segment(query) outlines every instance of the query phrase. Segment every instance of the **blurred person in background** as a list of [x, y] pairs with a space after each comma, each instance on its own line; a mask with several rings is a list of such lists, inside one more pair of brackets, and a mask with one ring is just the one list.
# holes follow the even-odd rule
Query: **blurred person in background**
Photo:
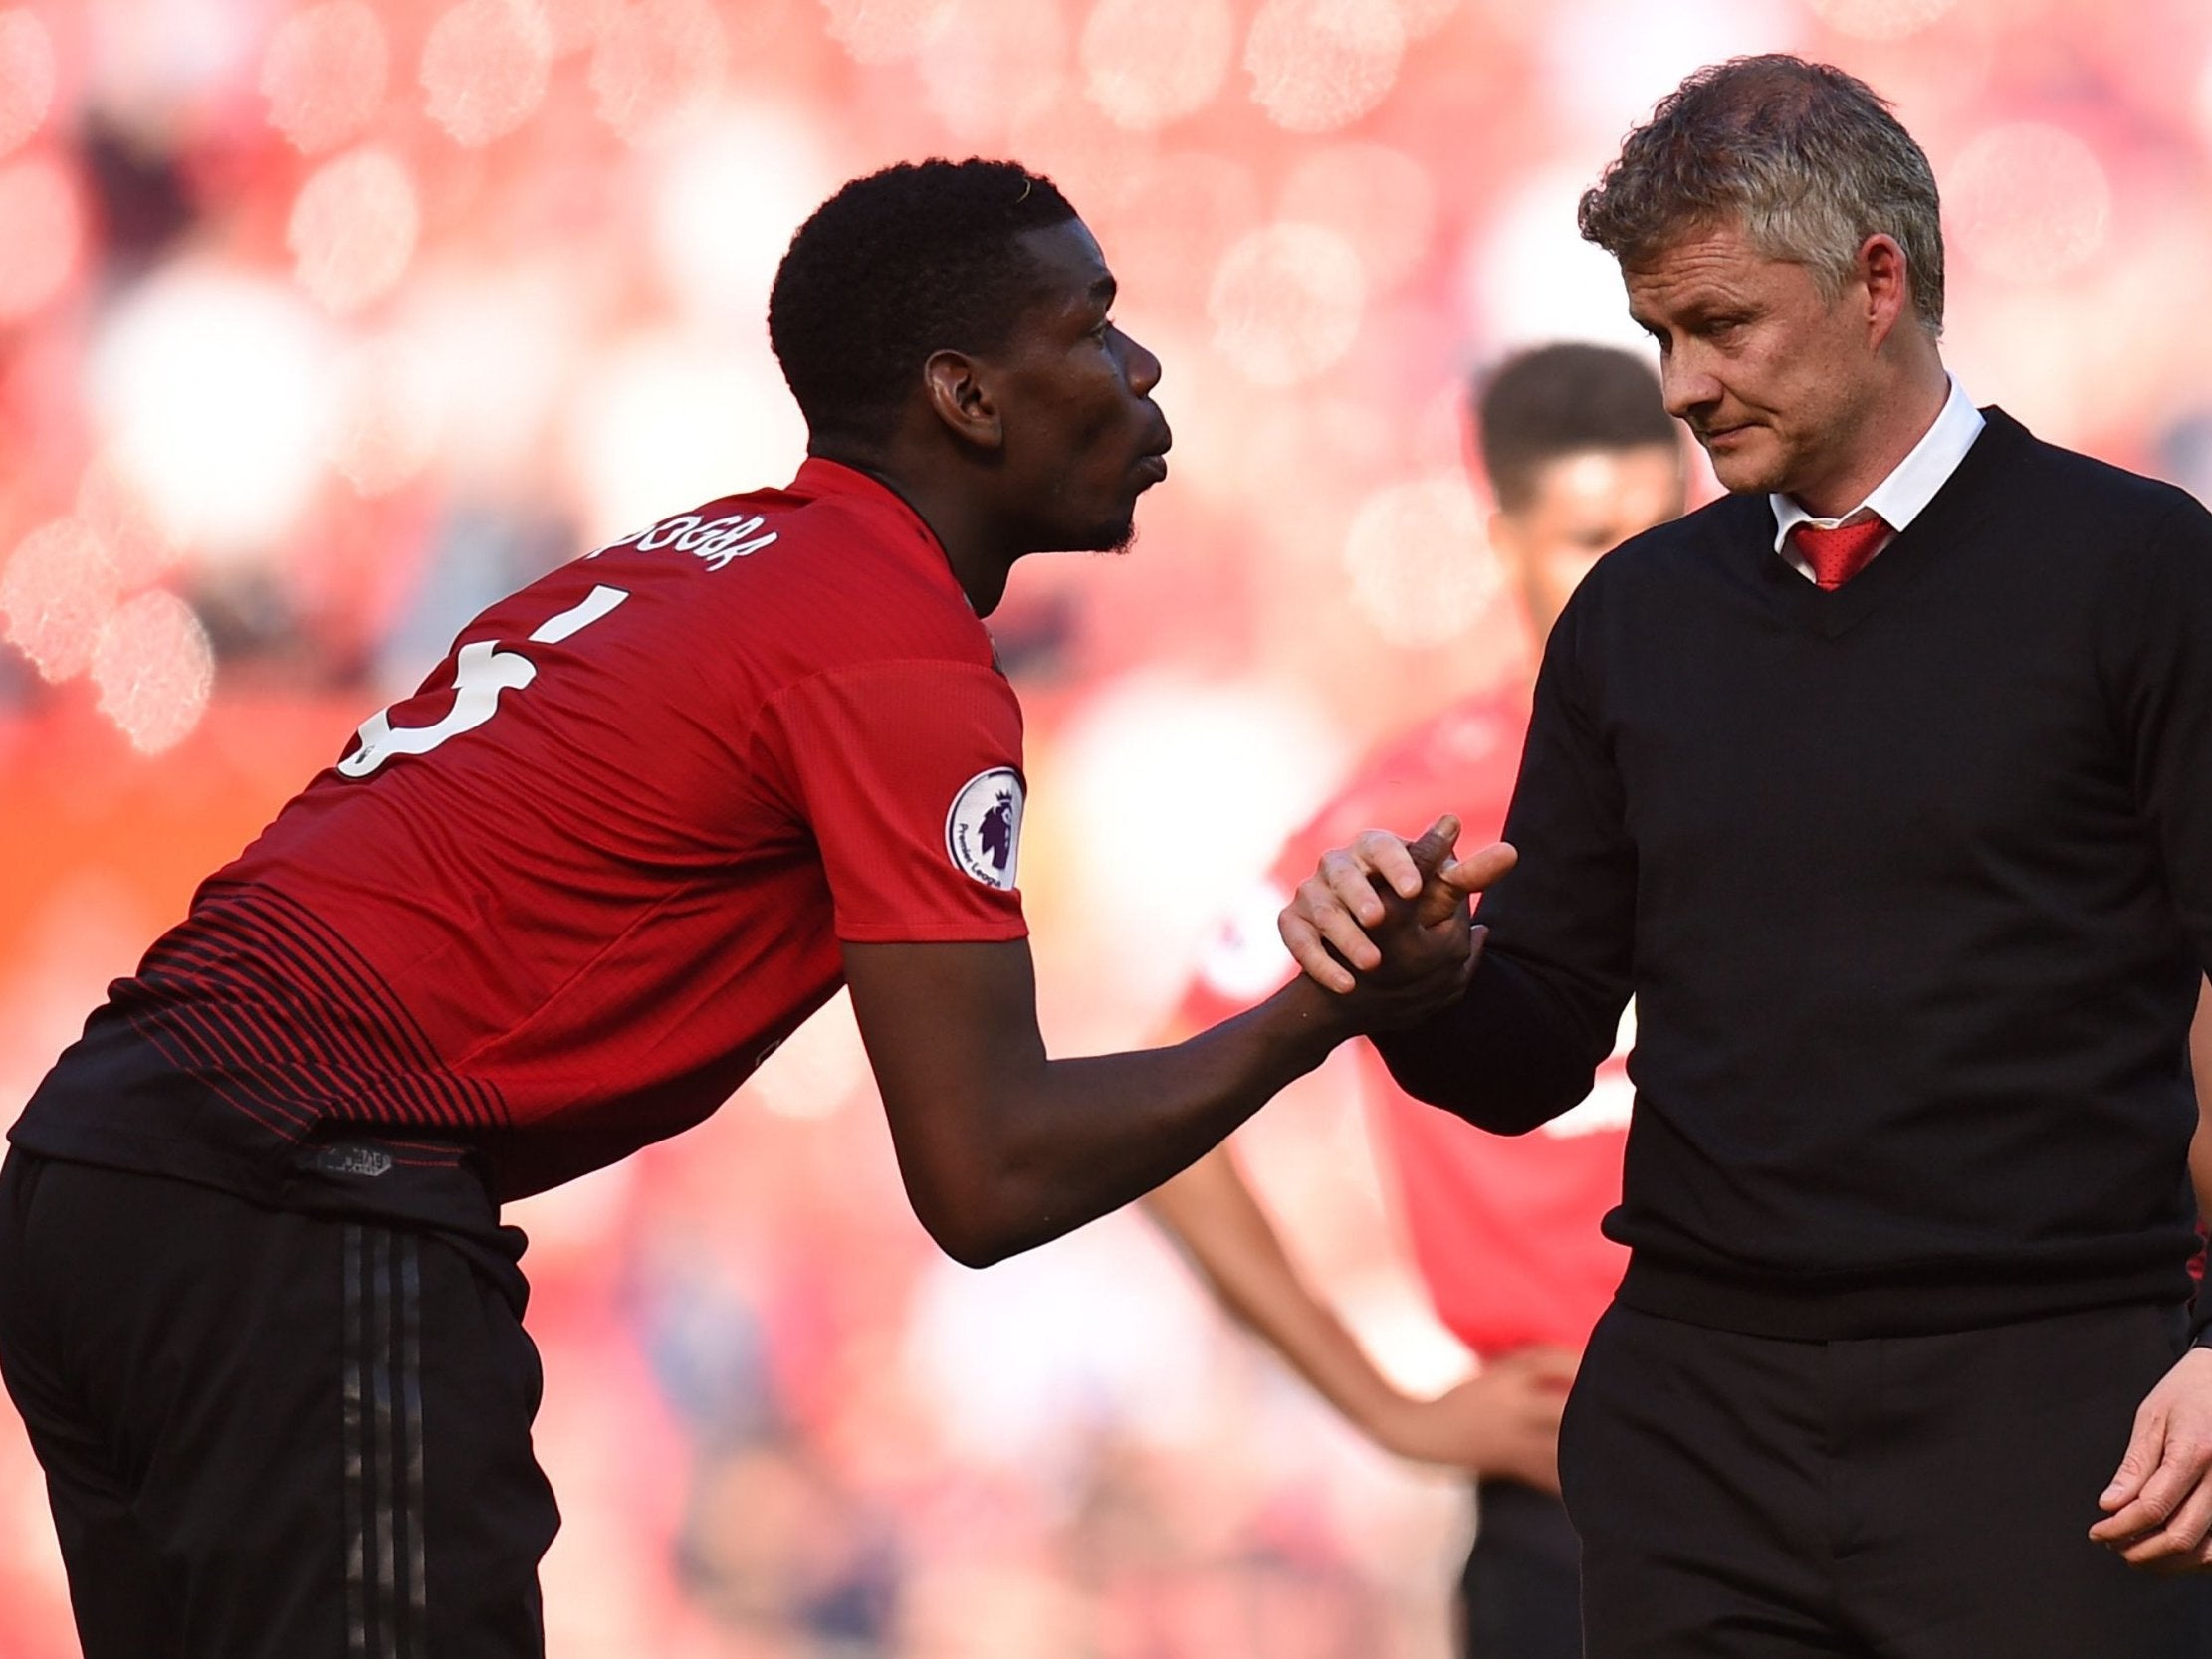
[[[928, 161], [848, 183], [793, 237], [770, 298], [770, 336], [809, 430], [808, 458], [789, 488], [719, 499], [577, 558], [479, 615], [416, 694], [377, 714], [111, 991], [14, 1125], [0, 1188], [0, 1366], [43, 1465], [87, 1654], [536, 1654], [544, 1646], [536, 1568], [558, 1520], [529, 1438], [541, 1388], [516, 1232], [498, 1206], [597, 1168], [705, 1119], [841, 981], [849, 984], [913, 1208], [948, 1254], [976, 1266], [1051, 1239], [1157, 1186], [1355, 1031], [1439, 1006], [1472, 967], [1464, 912], [1403, 918], [1407, 974], [1349, 1001], [1302, 981], [1176, 1048], [1055, 1063], [1044, 1054], [1015, 867], [1023, 791], [1020, 713], [984, 626], [1016, 560], [1032, 551], [1126, 546], [1138, 496], [1166, 475], [1158, 361], [1113, 323], [1115, 285], [1092, 236], [1051, 182], [1012, 163]], [[1497, 848], [1468, 861], [1476, 881], [1511, 861]], [[1446, 822], [1424, 857], [1450, 870]]]
[[[1481, 1360], [1481, 1373], [1435, 1400], [1415, 1398], [1392, 1383], [1293, 1263], [1225, 1144], [1148, 1197], [1146, 1207], [1183, 1246], [1227, 1310], [1269, 1344], [1356, 1427], [1393, 1454], [1469, 1470], [1477, 1478], [1477, 1532], [1459, 1586], [1459, 1647], [1475, 1659], [1572, 1659], [1581, 1652], [1577, 1542], [1557, 1493], [1557, 1421], [1581, 1347], [1618, 1284], [1626, 1253], [1599, 1232], [1599, 1219], [1618, 1199], [1630, 1088], [1617, 1052], [1588, 1102], [1524, 1141], [1494, 1139], [1396, 1090], [1370, 1048], [1360, 1067], [1417, 1263], [1438, 1317]], [[1596, 345], [1558, 344], [1525, 351], [1502, 363], [1481, 386], [1473, 410], [1479, 454], [1495, 504], [1487, 534], [1537, 647], [1595, 559], [1621, 541], [1681, 514], [1685, 488], [1680, 436], [1651, 369], [1628, 352]], [[1181, 1004], [1180, 1027], [1201, 1029], [1288, 971], [1271, 921], [1318, 855], [1374, 824], [1429, 822], [1446, 803], [1482, 836], [1502, 825], [1529, 709], [1526, 679], [1455, 703], [1371, 754], [1315, 817], [1286, 841], [1250, 911], [1265, 933], [1231, 920], [1215, 938]]]
[[[1568, 602], [1547, 649], [1508, 826], [1529, 855], [1480, 913], [1490, 938], [1468, 993], [1441, 1016], [1379, 1045], [1401, 1085], [1493, 1131], [1528, 1131], [1583, 1097], [1633, 993], [1637, 1103], [1611, 1234], [1632, 1252], [1617, 1299], [1592, 1336], [1562, 1429], [1562, 1488], [1581, 1539], [1590, 1659], [2201, 1657], [2212, 1502], [2212, 1354], [2187, 1313], [2197, 1214], [2187, 1156], [2200, 1118], [2185, 1054], [2212, 934], [2212, 517], [2187, 494], [2042, 443], [1998, 408], [1977, 410], [1942, 365], [1943, 254], [1936, 185], [1922, 151], [1869, 87], [1831, 67], [1771, 56], [1699, 70], [1664, 100], [1581, 203], [1581, 230], [1621, 262], [1632, 316], [1659, 341], [1667, 404], [1702, 443], [1730, 497], [1617, 549]], [[1352, 918], [1375, 909], [1369, 875], [1419, 889], [1395, 838], [1376, 834], [1325, 858], [1282, 921], [1299, 960], [1332, 983], [1374, 956]]]

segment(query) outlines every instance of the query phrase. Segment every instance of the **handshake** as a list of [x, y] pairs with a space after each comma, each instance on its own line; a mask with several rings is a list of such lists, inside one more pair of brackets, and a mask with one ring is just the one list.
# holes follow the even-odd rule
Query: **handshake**
[[1410, 843], [1385, 830], [1366, 830], [1347, 847], [1329, 850], [1277, 918], [1282, 941], [1310, 979], [1346, 1000], [1342, 1011], [1358, 1030], [1388, 1029], [1417, 1023], [1462, 996], [1479, 957], [1484, 930], [1471, 924], [1470, 900], [1511, 869], [1517, 857], [1514, 847], [1498, 841], [1461, 860], [1454, 855], [1460, 822], [1447, 813]]

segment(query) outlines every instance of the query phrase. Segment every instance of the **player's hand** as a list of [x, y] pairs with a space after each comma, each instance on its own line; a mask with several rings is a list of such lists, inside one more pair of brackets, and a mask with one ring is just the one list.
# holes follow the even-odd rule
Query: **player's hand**
[[1574, 1351], [1552, 1347], [1534, 1347], [1506, 1353], [1487, 1363], [1478, 1374], [1434, 1400], [1409, 1401], [1376, 1430], [1379, 1442], [1400, 1456], [1465, 1470], [1479, 1477], [1503, 1477], [1555, 1495], [1560, 1491], [1557, 1463], [1559, 1421], [1579, 1360]]
[[1441, 875], [1455, 866], [1450, 849], [1457, 830], [1457, 821], [1447, 815], [1405, 850], [1423, 880], [1412, 897], [1386, 890], [1373, 895], [1383, 915], [1364, 935], [1376, 958], [1374, 965], [1355, 975], [1350, 989], [1324, 994], [1330, 1018], [1343, 1032], [1371, 1033], [1418, 1024], [1463, 996], [1479, 954], [1479, 931], [1471, 929], [1467, 898]]
[[2091, 1529], [2090, 1537], [2111, 1549], [2130, 1564], [2157, 1573], [2202, 1572], [2212, 1568], [2212, 1350], [2199, 1348], [2186, 1352], [2145, 1398], [2137, 1411], [2129, 1443], [2112, 1483], [2098, 1501], [2107, 1515]]
[[1429, 927], [1447, 922], [1463, 910], [1470, 895], [1486, 888], [1510, 868], [1518, 855], [1507, 843], [1493, 843], [1461, 861], [1452, 857], [1459, 821], [1447, 813], [1410, 844], [1387, 830], [1364, 831], [1349, 847], [1329, 850], [1280, 915], [1277, 926], [1287, 948], [1310, 978], [1334, 992], [1351, 993], [1358, 979], [1383, 967], [1393, 922]]

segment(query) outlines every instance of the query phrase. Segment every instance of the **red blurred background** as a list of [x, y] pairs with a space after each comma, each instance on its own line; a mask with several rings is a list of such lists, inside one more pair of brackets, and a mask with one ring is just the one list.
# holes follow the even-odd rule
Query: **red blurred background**
[[[1023, 867], [1051, 1042], [1062, 1053], [1141, 1042], [1162, 1020], [1202, 929], [1357, 749], [1447, 697], [1517, 672], [1529, 648], [1482, 543], [1482, 502], [1463, 477], [1466, 378], [1512, 346], [1568, 336], [1634, 343], [1608, 262], [1575, 240], [1572, 206], [1626, 129], [1690, 67], [1782, 48], [1841, 62], [1894, 100], [1943, 184], [1951, 261], [1948, 359], [1968, 388], [2054, 439], [2207, 492], [2212, 454], [2212, 12], [2194, 0], [41, 0], [0, 9], [0, 1124], [10, 1118], [103, 989], [368, 712], [414, 681], [479, 605], [548, 566], [699, 499], [787, 478], [804, 441], [764, 338], [767, 285], [791, 230], [844, 177], [922, 154], [1009, 153], [1056, 176], [1096, 231], [1124, 286], [1118, 319], [1164, 358], [1176, 477], [1146, 500], [1134, 555], [1030, 561], [994, 625], [1029, 713], [1031, 805]], [[982, 1275], [942, 1262], [906, 1212], [850, 1017], [835, 1003], [705, 1129], [521, 1207], [550, 1381], [540, 1440], [569, 1520], [546, 1566], [551, 1652], [789, 1659], [1082, 1654], [1141, 1659], [1442, 1655], [1446, 1575], [1466, 1521], [1458, 1487], [1373, 1454], [1217, 1321], [1146, 1224], [1125, 1216]], [[1338, 1067], [1327, 1068], [1244, 1133], [1260, 1183], [1296, 1220], [1305, 1263], [1406, 1381], [1442, 1384], [1466, 1365], [1410, 1289]], [[0, 1659], [74, 1652], [38, 1471], [11, 1420], [0, 1421]]]

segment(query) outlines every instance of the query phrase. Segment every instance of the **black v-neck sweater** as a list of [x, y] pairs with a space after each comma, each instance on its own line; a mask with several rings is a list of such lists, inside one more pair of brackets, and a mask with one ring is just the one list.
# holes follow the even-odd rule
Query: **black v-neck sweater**
[[1840, 1338], [1962, 1329], [2092, 1306], [2186, 1299], [2194, 1232], [2185, 1154], [2196, 1119], [2184, 1048], [2201, 968], [2212, 963], [2212, 517], [2184, 493], [2047, 445], [1997, 410], [1928, 508], [1854, 581], [1823, 593], [1776, 557], [1767, 500], [1733, 497], [1624, 544], [1583, 583], [1549, 641], [1507, 832], [1522, 862], [1480, 905], [1487, 951], [1462, 1004], [1380, 1046], [1405, 1087], [1487, 1128], [1515, 1134], [1565, 1110], [1585, 1093], [1633, 992], [1639, 1023], [1630, 1071], [1638, 1090], [1621, 1203], [1604, 1228], [1634, 1252], [1621, 1300], [1693, 1323], [1780, 1337]]

